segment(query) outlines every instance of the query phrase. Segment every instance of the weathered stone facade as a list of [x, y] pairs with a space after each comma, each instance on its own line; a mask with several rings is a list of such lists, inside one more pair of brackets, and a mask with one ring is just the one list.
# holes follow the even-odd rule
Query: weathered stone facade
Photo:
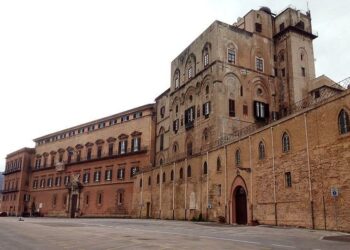
[[[171, 64], [171, 87], [157, 97], [154, 104], [49, 135], [36, 139], [37, 145], [32, 155], [31, 162], [19, 169], [18, 173], [27, 176], [28, 182], [20, 183], [24, 188], [21, 195], [31, 194], [27, 206], [34, 203], [34, 210], [50, 216], [126, 216], [171, 219], [202, 219], [241, 224], [263, 224], [299, 226], [312, 228], [350, 231], [350, 225], [347, 201], [350, 197], [349, 183], [350, 143], [349, 123], [350, 91], [325, 76], [315, 78], [314, 58], [312, 42], [316, 37], [312, 32], [310, 12], [305, 13], [289, 8], [274, 16], [267, 7], [251, 11], [232, 25], [216, 21], [180, 54]], [[118, 153], [103, 157], [94, 155], [92, 159], [77, 162], [78, 155], [86, 160], [88, 149], [93, 147], [93, 152], [109, 152], [109, 145], [118, 143]], [[22, 198], [16, 198], [14, 202], [5, 201], [6, 210], [16, 214], [26, 211], [19, 204]], [[141, 136], [142, 145], [136, 152], [131, 148], [121, 155], [122, 141], [127, 140], [131, 145]], [[65, 178], [71, 176], [66, 185], [46, 187], [49, 179]], [[105, 178], [94, 182], [90, 181], [84, 183], [86, 173], [92, 174], [98, 172]], [[14, 171], [7, 169], [5, 173], [5, 186], [17, 179]], [[126, 123], [123, 116], [141, 111], [143, 115]], [[39, 166], [47, 166], [54, 155], [56, 164], [52, 167], [35, 167], [38, 159], [44, 159]], [[125, 169], [126, 177], [119, 181], [119, 168]], [[140, 170], [128, 178], [132, 166], [138, 166]], [[12, 196], [19, 191], [5, 189], [5, 196]], [[12, 162], [18, 156], [16, 152], [8, 156], [7, 161]], [[118, 117], [117, 125], [111, 124], [112, 117]], [[40, 187], [41, 179], [45, 180], [44, 187]], [[63, 159], [57, 160], [61, 154], [65, 154]], [[63, 133], [65, 138], [56, 140]], [[40, 183], [38, 188], [32, 183]]]

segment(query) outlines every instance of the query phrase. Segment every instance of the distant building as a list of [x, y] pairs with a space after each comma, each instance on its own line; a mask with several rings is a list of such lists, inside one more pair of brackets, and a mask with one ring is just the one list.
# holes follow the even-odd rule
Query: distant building
[[1, 211], [2, 203], [2, 194], [3, 186], [4, 182], [3, 184], [4, 176], [3, 177], [2, 172], [0, 172], [0, 213], [2, 210]]
[[155, 103], [57, 132], [35, 139], [36, 146], [32, 149], [25, 148], [9, 154], [6, 159], [5, 182], [3, 209], [14, 215], [39, 212], [46, 216], [80, 217], [105, 216], [121, 217], [125, 216], [188, 220], [202, 218], [212, 221], [225, 221], [231, 224], [253, 224], [288, 225], [312, 228], [350, 231], [350, 170], [349, 166], [350, 130], [350, 90], [346, 88], [348, 80], [337, 84], [325, 76], [315, 77], [313, 41], [316, 37], [312, 30], [311, 13], [289, 8], [275, 15], [267, 7], [256, 10], [252, 10], [232, 25], [215, 21], [177, 57], [171, 62], [171, 83], [169, 88], [156, 98]]

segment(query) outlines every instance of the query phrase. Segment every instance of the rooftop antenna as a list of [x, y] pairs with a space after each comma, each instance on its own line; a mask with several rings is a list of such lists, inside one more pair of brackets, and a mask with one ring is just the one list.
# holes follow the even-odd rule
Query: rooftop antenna
[[306, 0], [307, 6], [307, 15], [310, 16], [310, 11], [309, 4], [309, 0]]

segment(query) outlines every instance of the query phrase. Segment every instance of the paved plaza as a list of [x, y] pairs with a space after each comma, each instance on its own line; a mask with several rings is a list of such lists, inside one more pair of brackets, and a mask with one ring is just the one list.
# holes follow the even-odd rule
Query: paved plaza
[[[69, 219], [47, 218], [24, 218], [24, 222], [14, 217], [0, 218], [0, 249], [8, 250], [15, 249], [48, 249], [52, 250], [61, 249], [177, 249], [280, 249], [350, 249], [349, 235], [343, 233], [291, 228], [278, 228], [263, 226], [237, 226], [221, 225], [213, 223], [200, 223], [180, 221], [142, 220], [130, 219]], [[331, 240], [325, 240], [328, 236]]]

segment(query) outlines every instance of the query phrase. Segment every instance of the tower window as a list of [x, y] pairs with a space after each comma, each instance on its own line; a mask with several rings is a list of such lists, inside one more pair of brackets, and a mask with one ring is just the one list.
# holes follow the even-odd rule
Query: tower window
[[231, 117], [235, 117], [235, 100], [229, 99], [229, 116]]
[[255, 28], [256, 32], [262, 32], [262, 24], [260, 23], [255, 23]]
[[349, 117], [348, 113], [343, 109], [342, 109], [339, 115], [338, 122], [340, 134], [345, 134], [350, 132], [350, 128]]
[[235, 50], [232, 49], [228, 49], [228, 53], [227, 55], [229, 64], [230, 63], [235, 63], [236, 54]]
[[307, 76], [306, 75], [305, 67], [301, 67], [301, 72], [303, 77]]
[[264, 71], [264, 62], [263, 58], [257, 57], [256, 58], [256, 70], [262, 72]]
[[285, 183], [286, 187], [292, 187], [292, 179], [291, 172], [286, 172], [285, 175]]

